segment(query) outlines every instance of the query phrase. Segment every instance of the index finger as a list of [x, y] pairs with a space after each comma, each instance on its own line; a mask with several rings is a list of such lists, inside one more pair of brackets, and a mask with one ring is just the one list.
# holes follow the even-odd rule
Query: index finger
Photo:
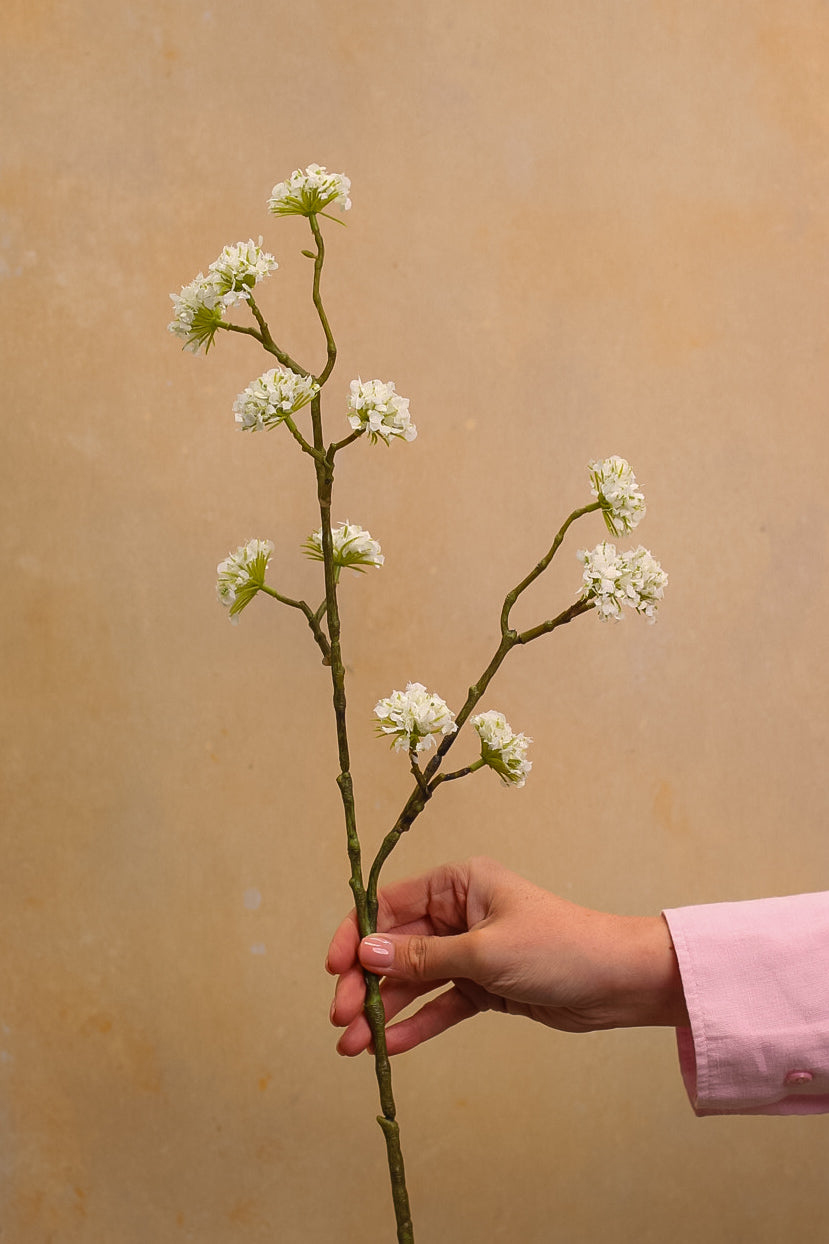
[[333, 975], [340, 975], [356, 964], [357, 960], [357, 950], [360, 940], [356, 912], [353, 908], [348, 916], [341, 922], [330, 942], [326, 959], [326, 970]]

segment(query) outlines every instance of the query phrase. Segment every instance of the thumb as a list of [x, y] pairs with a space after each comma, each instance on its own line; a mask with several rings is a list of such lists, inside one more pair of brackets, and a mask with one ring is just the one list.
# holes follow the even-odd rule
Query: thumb
[[361, 941], [358, 952], [361, 966], [377, 974], [402, 979], [426, 981], [470, 976], [470, 958], [467, 933], [451, 936], [400, 935], [372, 934]]

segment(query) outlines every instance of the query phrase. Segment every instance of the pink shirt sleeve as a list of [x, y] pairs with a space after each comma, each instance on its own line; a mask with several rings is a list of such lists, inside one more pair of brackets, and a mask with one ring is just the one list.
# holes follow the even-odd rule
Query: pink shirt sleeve
[[803, 1114], [829, 1111], [829, 892], [673, 909], [663, 913], [669, 925], [682, 978], [691, 1027], [677, 1030], [680, 1065], [687, 1090], [696, 1114]]

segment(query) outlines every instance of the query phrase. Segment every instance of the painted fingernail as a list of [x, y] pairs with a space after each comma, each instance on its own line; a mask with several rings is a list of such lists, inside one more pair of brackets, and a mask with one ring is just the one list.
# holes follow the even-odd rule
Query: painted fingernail
[[360, 948], [360, 959], [364, 966], [372, 968], [377, 968], [385, 970], [392, 966], [394, 959], [394, 943], [389, 939], [379, 936], [372, 935], [362, 940]]

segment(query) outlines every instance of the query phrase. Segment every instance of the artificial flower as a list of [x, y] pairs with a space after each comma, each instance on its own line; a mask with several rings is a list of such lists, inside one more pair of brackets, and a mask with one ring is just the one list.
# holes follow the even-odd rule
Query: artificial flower
[[270, 540], [252, 539], [232, 553], [218, 565], [217, 595], [221, 604], [228, 608], [231, 621], [237, 622], [239, 613], [246, 607], [264, 584], [264, 578], [268, 563], [275, 546]]
[[409, 683], [403, 692], [395, 690], [390, 697], [380, 700], [373, 711], [378, 720], [376, 727], [378, 734], [389, 736], [395, 750], [419, 753], [433, 746], [434, 736], [454, 733], [457, 729], [453, 713], [439, 696], [429, 692], [421, 683]]
[[236, 398], [233, 408], [236, 422], [245, 430], [259, 430], [276, 426], [309, 402], [319, 390], [319, 384], [310, 376], [304, 376], [283, 368], [273, 368], [256, 379]]
[[627, 461], [619, 456], [612, 456], [601, 461], [590, 461], [589, 468], [593, 495], [599, 500], [608, 530], [616, 536], [629, 532], [641, 521], [646, 511], [644, 496], [638, 489], [636, 478]]
[[318, 213], [327, 206], [335, 203], [343, 211], [351, 209], [351, 201], [349, 197], [351, 183], [348, 177], [341, 173], [328, 173], [325, 167], [312, 163], [304, 170], [296, 169], [288, 180], [275, 185], [268, 203], [269, 210], [278, 216], [296, 214], [308, 216]]
[[523, 787], [533, 763], [526, 759], [527, 747], [533, 741], [522, 733], [515, 734], [503, 715], [493, 710], [473, 716], [471, 723], [479, 735], [482, 746], [482, 760], [498, 774], [506, 786]]
[[348, 409], [348, 420], [353, 430], [363, 430], [373, 444], [380, 438], [388, 445], [392, 439], [401, 438], [406, 441], [412, 441], [417, 435], [416, 427], [411, 423], [409, 412], [409, 400], [396, 394], [394, 382], [375, 380], [364, 382], [358, 379], [351, 382]]

